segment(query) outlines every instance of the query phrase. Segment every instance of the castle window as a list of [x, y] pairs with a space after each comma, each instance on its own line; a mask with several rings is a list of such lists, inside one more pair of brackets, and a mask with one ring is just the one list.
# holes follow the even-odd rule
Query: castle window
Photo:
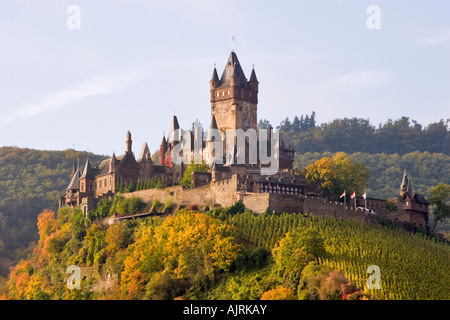
[[225, 92], [223, 90], [222, 92], [222, 96], [224, 96]]
[[227, 95], [231, 94], [230, 93], [229, 89], [228, 91], [227, 89]]
[[92, 191], [93, 189], [93, 184], [91, 180], [89, 183], [89, 191]]
[[218, 92], [217, 92], [217, 96], [218, 98], [220, 93]]
[[102, 188], [102, 182], [103, 181], [99, 180], [99, 188]]
[[112, 177], [110, 177], [109, 181], [110, 179], [110, 181], [109, 185], [112, 186]]
[[82, 192], [86, 191], [84, 189], [85, 185], [83, 181], [81, 184], [81, 188], [80, 188]]

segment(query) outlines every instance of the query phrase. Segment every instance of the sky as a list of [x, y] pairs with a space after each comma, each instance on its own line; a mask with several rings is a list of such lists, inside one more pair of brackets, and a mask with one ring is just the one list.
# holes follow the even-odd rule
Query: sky
[[310, 1], [212, 0], [160, 0], [156, 1], [120, 0], [0, 0], [0, 146], [14, 146], [44, 150], [64, 150], [72, 148], [105, 155], [122, 154], [126, 149], [126, 132], [131, 130], [134, 154], [138, 155], [143, 143], [147, 142], [152, 153], [158, 148], [163, 136], [168, 134], [172, 115], [177, 115], [181, 127], [188, 130], [197, 119], [208, 128], [210, 120], [209, 82], [215, 63], [220, 76], [231, 50], [235, 50], [247, 79], [254, 65], [259, 84], [258, 119], [268, 119], [275, 127], [286, 117], [316, 112], [317, 124], [329, 122], [337, 118], [354, 117], [369, 119], [374, 126], [406, 115], [424, 125], [450, 117], [450, 0], [395, 1], [335, 0]]

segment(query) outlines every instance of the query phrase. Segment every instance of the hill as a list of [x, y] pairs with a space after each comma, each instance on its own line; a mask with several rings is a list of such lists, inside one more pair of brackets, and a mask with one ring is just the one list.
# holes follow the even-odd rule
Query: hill
[[104, 157], [84, 152], [71, 150], [59, 151], [44, 151], [13, 147], [1, 147], [0, 152], [0, 275], [6, 276], [9, 266], [28, 254], [25, 250], [29, 245], [31, 241], [38, 241], [36, 222], [38, 214], [45, 208], [57, 211], [58, 205], [58, 199], [69, 183], [74, 158], [84, 162], [88, 155], [96, 164]]
[[[331, 218], [305, 217], [300, 214], [256, 214], [245, 211], [241, 203], [228, 208], [218, 208], [205, 212], [182, 210], [176, 216], [157, 217], [121, 222], [110, 226], [99, 221], [84, 221], [81, 210], [61, 209], [57, 215], [47, 210], [39, 216], [38, 223], [40, 239], [29, 258], [21, 261], [12, 271], [7, 282], [3, 284], [3, 298], [20, 299], [280, 299], [448, 299], [450, 295], [449, 282], [450, 246], [433, 238], [379, 225], [364, 225], [351, 221], [341, 221]], [[65, 272], [70, 265], [80, 268], [79, 289], [66, 285], [70, 275]], [[371, 280], [369, 267], [378, 269], [378, 283]]]
[[[425, 127], [416, 121], [404, 116], [397, 120], [390, 119], [377, 127], [370, 123], [369, 119], [357, 118], [344, 118], [317, 125], [315, 119], [315, 111], [310, 115], [297, 117], [291, 122], [288, 117], [277, 127], [292, 143], [297, 153], [301, 154], [307, 152], [339, 152], [354, 153], [359, 152], [375, 154], [381, 153], [402, 155], [416, 151], [423, 152], [450, 154], [450, 136], [449, 119], [432, 123]], [[266, 127], [271, 124], [266, 120], [260, 120], [258, 127]]]

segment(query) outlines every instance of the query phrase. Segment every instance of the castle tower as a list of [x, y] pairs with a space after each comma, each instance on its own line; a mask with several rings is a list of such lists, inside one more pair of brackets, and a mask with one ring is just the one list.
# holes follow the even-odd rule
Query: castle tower
[[132, 154], [132, 143], [131, 134], [129, 130], [128, 129], [126, 143], [127, 149], [126, 153], [128, 154]]
[[223, 132], [227, 129], [236, 129], [240, 128], [245, 130], [250, 128], [257, 129], [257, 114], [258, 92], [258, 83], [254, 69], [248, 82], [246, 78], [239, 61], [235, 52], [231, 52], [221, 77], [219, 80], [216, 68], [214, 66], [213, 74], [210, 83], [211, 116], [215, 116], [219, 130]]
[[423, 195], [413, 192], [412, 188], [411, 179], [407, 175], [405, 169], [400, 189], [400, 195], [398, 198], [398, 207], [406, 213], [408, 217], [408, 222], [415, 228], [428, 229], [428, 218], [429, 204]]

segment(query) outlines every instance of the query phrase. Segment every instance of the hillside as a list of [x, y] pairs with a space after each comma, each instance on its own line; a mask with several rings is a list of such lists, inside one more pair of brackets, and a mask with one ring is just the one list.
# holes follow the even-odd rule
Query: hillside
[[73, 164], [73, 158], [79, 158], [82, 165], [88, 155], [94, 163], [98, 163], [104, 157], [72, 150], [60, 151], [44, 151], [12, 147], [1, 147], [0, 152], [0, 276], [5, 276], [11, 264], [26, 256], [27, 252], [25, 250], [29, 245], [31, 241], [38, 241], [36, 222], [38, 214], [45, 208], [57, 210], [59, 196], [63, 193], [69, 182]]
[[[340, 221], [329, 218], [304, 217], [299, 214], [255, 214], [243, 211], [242, 205], [238, 203], [232, 207], [204, 212], [182, 210], [175, 216], [147, 218], [119, 223], [109, 226], [97, 221], [84, 221], [81, 210], [61, 209], [57, 215], [47, 210], [39, 216], [38, 223], [40, 238], [32, 254], [13, 269], [7, 282], [0, 286], [0, 297], [12, 299], [280, 299], [448, 299], [450, 295], [450, 277], [448, 273], [450, 266], [450, 248], [448, 244], [439, 242], [435, 239], [379, 225], [362, 225], [352, 221]], [[65, 273], [69, 265], [75, 265], [81, 269], [79, 289], [67, 287], [67, 280], [70, 274]], [[380, 288], [367, 288], [367, 268], [372, 265], [379, 267]]]
[[[80, 159], [80, 164], [84, 163], [88, 153], [70, 150], [62, 151], [43, 151], [10, 147], [2, 147], [0, 151], [0, 276], [7, 276], [9, 267], [28, 254], [27, 248], [31, 242], [39, 240], [36, 225], [37, 214], [46, 208], [56, 211], [59, 196], [65, 189], [69, 181], [74, 157]], [[370, 197], [391, 198], [396, 196], [403, 171], [406, 167], [413, 180], [413, 186], [417, 192], [427, 195], [427, 190], [439, 182], [450, 183], [450, 156], [445, 154], [422, 152], [413, 152], [401, 156], [397, 154], [378, 154], [358, 153], [350, 154], [351, 159], [365, 164], [372, 171], [367, 192]], [[295, 168], [302, 168], [311, 162], [325, 156], [330, 156], [330, 153], [308, 153], [296, 154]], [[440, 224], [436, 230], [450, 232], [450, 223]], [[89, 154], [92, 161], [97, 164], [102, 160], [103, 156]]]
[[[310, 115], [295, 116], [291, 123], [288, 117], [276, 127], [291, 141], [297, 153], [314, 152], [345, 152], [349, 154], [359, 152], [375, 154], [381, 153], [386, 154], [397, 154], [402, 155], [416, 151], [420, 152], [443, 153], [450, 156], [450, 136], [449, 119], [443, 120], [424, 126], [417, 121], [404, 116], [397, 120], [388, 119], [384, 124], [372, 125], [368, 119], [358, 118], [342, 118], [318, 125], [315, 119], [315, 111]], [[258, 125], [266, 128], [270, 123], [266, 120], [261, 120]]]

